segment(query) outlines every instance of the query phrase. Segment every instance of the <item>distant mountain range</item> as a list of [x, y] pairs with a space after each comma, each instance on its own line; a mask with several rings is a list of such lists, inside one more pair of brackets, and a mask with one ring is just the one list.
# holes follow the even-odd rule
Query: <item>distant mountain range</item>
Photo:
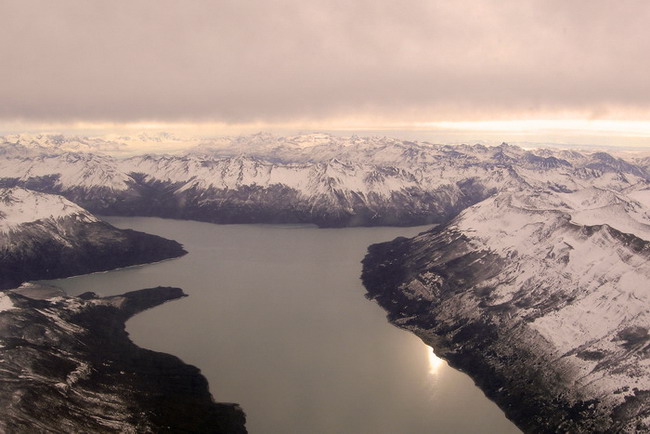
[[60, 194], [94, 213], [109, 215], [139, 215], [192, 219], [220, 223], [312, 223], [323, 226], [413, 225], [444, 222], [466, 208], [496, 193], [510, 189], [535, 188], [554, 191], [575, 191], [587, 188], [597, 188], [625, 193], [646, 188], [650, 173], [650, 160], [627, 161], [604, 153], [580, 153], [575, 151], [545, 150], [528, 151], [505, 144], [497, 147], [436, 145], [383, 138], [340, 138], [323, 134], [315, 134], [284, 138], [258, 134], [199, 145], [180, 155], [147, 155], [119, 158], [97, 153], [67, 151], [66, 139], [29, 142], [6, 138], [0, 149], [0, 186], [20, 186], [42, 192]]

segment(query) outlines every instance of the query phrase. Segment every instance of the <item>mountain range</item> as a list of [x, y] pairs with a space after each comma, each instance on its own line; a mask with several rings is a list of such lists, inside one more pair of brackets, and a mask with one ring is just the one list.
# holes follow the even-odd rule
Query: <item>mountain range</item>
[[[157, 216], [223, 223], [312, 223], [323, 227], [440, 224], [412, 239], [400, 239], [370, 247], [362, 275], [369, 296], [387, 310], [391, 322], [418, 335], [454, 366], [469, 373], [488, 395], [526, 432], [630, 432], [650, 430], [650, 317], [648, 284], [650, 273], [650, 158], [640, 155], [555, 149], [525, 149], [515, 146], [441, 145], [384, 138], [343, 138], [322, 134], [282, 137], [262, 134], [215, 140], [193, 140], [191, 149], [172, 155], [152, 154], [118, 157], [101, 152], [97, 141], [62, 138], [0, 138], [0, 237], [17, 252], [48, 252], [29, 243], [49, 236], [54, 250], [78, 248], [68, 238], [78, 228], [100, 227], [102, 223], [89, 214]], [[86, 229], [72, 240], [102, 239]], [[11, 283], [30, 278], [18, 276]]]
[[219, 223], [311, 223], [326, 227], [389, 225], [415, 225], [444, 222], [468, 207], [506, 189], [536, 188], [553, 191], [575, 191], [587, 188], [597, 188], [625, 193], [646, 188], [650, 173], [650, 159], [627, 161], [602, 152], [588, 153], [558, 150], [526, 150], [504, 144], [498, 147], [433, 145], [386, 138], [342, 138], [321, 134], [282, 138], [262, 134], [199, 145], [179, 155], [142, 155], [123, 158], [88, 152], [71, 152], [64, 146], [29, 145], [36, 153], [14, 153], [17, 144], [6, 138], [0, 148], [0, 187], [20, 186], [42, 192], [60, 194], [93, 213], [105, 215], [136, 215], [191, 219]]

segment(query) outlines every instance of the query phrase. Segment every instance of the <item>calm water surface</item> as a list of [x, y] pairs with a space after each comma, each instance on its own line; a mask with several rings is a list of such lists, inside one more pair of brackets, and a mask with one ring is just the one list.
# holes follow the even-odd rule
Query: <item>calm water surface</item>
[[53, 281], [72, 295], [91, 290], [105, 296], [156, 285], [181, 286], [189, 296], [136, 315], [126, 326], [132, 338], [139, 346], [173, 354], [200, 368], [209, 381], [215, 400], [240, 403], [247, 414], [247, 426], [250, 433], [349, 433], [353, 434], [438, 433], [506, 433], [519, 432], [467, 376], [450, 368], [416, 337], [389, 324], [382, 309], [364, 298], [365, 291], [360, 281], [361, 261], [368, 245], [401, 236], [412, 236], [426, 228], [374, 228], [318, 229], [310, 226], [222, 225], [151, 218], [106, 218], [113, 225], [152, 233], [180, 241], [190, 253], [182, 258], [144, 266]]

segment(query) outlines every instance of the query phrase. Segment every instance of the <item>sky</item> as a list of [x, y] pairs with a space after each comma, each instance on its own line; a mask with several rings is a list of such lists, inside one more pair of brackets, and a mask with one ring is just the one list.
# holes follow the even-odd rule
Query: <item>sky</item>
[[236, 134], [263, 130], [283, 132], [311, 131], [370, 132], [420, 136], [445, 143], [466, 140], [592, 143], [650, 147], [650, 31], [650, 3], [644, 0], [538, 0], [402, 0], [299, 0], [91, 0], [0, 0], [0, 133], [35, 132], [100, 132], [151, 129], [178, 130], [209, 135]]

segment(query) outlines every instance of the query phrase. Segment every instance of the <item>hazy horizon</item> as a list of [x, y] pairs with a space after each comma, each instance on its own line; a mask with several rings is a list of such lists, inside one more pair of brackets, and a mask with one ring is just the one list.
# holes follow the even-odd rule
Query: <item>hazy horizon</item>
[[646, 36], [650, 4], [639, 0], [574, 2], [528, 0], [522, 2], [414, 0], [398, 4], [385, 1], [340, 2], [336, 1], [216, 1], [140, 0], [129, 2], [103, 2], [27, 0], [0, 4], [4, 36], [0, 41], [0, 54], [5, 65], [0, 82], [0, 132], [117, 132], [132, 130], [178, 129], [208, 136], [236, 135], [262, 131], [281, 132], [328, 131], [364, 134], [375, 131], [438, 142], [494, 141], [636, 147], [650, 147], [650, 85], [648, 79], [650, 40]]
[[[172, 132], [159, 130], [153, 131], [142, 130], [118, 133], [106, 131], [101, 134], [95, 131], [73, 131], [63, 133], [51, 131], [37, 132], [11, 132], [4, 134], [0, 131], [0, 137], [8, 141], [37, 137], [46, 137], [52, 139], [62, 136], [72, 140], [76, 139], [102, 140], [102, 147], [94, 148], [79, 148], [80, 151], [95, 152], [125, 157], [147, 153], [158, 154], [179, 154], [190, 150], [198, 145], [209, 144], [213, 146], [226, 143], [229, 139], [250, 138], [259, 134], [267, 134], [275, 138], [292, 138], [303, 135], [318, 134], [326, 134], [339, 138], [346, 139], [354, 136], [364, 138], [386, 138], [439, 145], [474, 145], [497, 146], [503, 143], [518, 146], [524, 149], [541, 149], [546, 148], [569, 149], [587, 152], [604, 151], [625, 156], [630, 153], [634, 155], [650, 155], [650, 148], [636, 141], [623, 142], [607, 137], [595, 137], [591, 143], [585, 141], [588, 137], [577, 135], [567, 140], [567, 136], [561, 137], [545, 136], [542, 141], [536, 141], [529, 135], [511, 135], [492, 132], [488, 134], [478, 135], [462, 131], [454, 133], [422, 130], [374, 130], [340, 131], [336, 130], [306, 131], [258, 131], [227, 135], [199, 134], [186, 131]], [[149, 137], [151, 140], [142, 140], [141, 137]], [[502, 140], [508, 136], [514, 140]]]

